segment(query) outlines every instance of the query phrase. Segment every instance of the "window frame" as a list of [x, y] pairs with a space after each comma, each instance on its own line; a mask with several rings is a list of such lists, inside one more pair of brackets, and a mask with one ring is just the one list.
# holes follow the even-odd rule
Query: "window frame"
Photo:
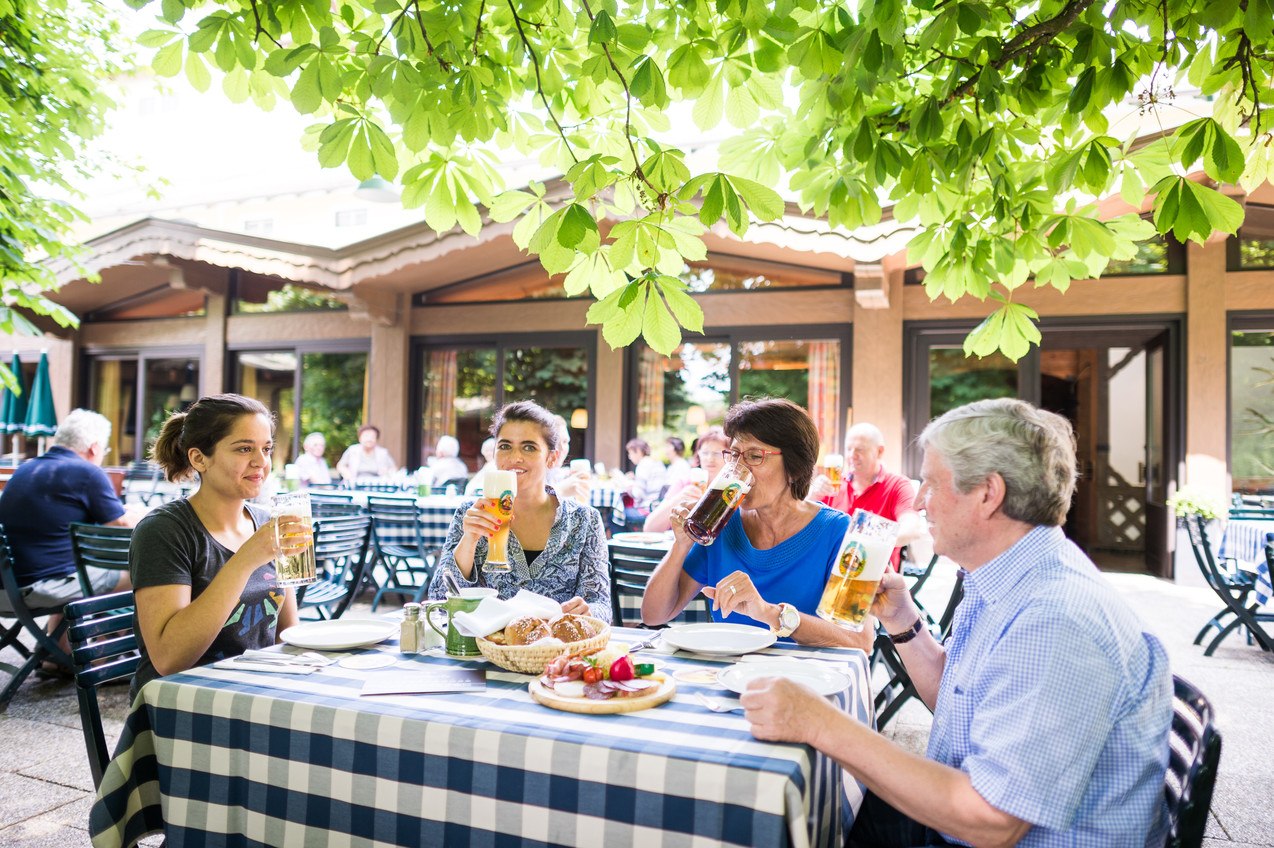
[[[78, 406], [89, 409], [97, 409], [98, 405], [95, 393], [95, 363], [103, 361], [134, 361], [137, 367], [136, 387], [132, 405], [134, 436], [137, 450], [144, 454], [144, 436], [146, 428], [143, 420], [147, 390], [147, 362], [158, 359], [186, 359], [194, 361], [201, 386], [203, 382], [205, 346], [169, 345], [142, 348], [87, 345], [80, 350], [79, 396], [82, 401]], [[135, 455], [134, 460], [146, 459], [145, 455]], [[122, 461], [122, 457], [115, 457], [116, 461]]]
[[[228, 344], [225, 350], [228, 367], [224, 371], [224, 384], [228, 391], [239, 393], [241, 389], [240, 378], [239, 356], [244, 353], [259, 353], [272, 352], [291, 353], [296, 356], [296, 365], [293, 372], [294, 385], [293, 420], [297, 422], [287, 456], [299, 456], [303, 439], [300, 428], [303, 393], [302, 372], [304, 355], [309, 354], [350, 354], [361, 353], [367, 355], [367, 369], [371, 369], [371, 338], [347, 338], [342, 339], [305, 341], [286, 344], [265, 344], [257, 341], [242, 343]], [[280, 313], [263, 313], [267, 315], [276, 315]], [[276, 444], [276, 453], [281, 446]]]
[[[727, 408], [739, 402], [739, 367], [738, 347], [740, 343], [764, 341], [797, 341], [801, 342], [835, 340], [841, 344], [841, 358], [840, 403], [837, 412], [838, 439], [843, 439], [846, 428], [846, 410], [850, 408], [852, 397], [852, 359], [853, 323], [826, 324], [737, 326], [706, 327], [701, 335], [683, 335], [683, 343], [705, 344], [724, 343], [730, 345], [730, 392]], [[645, 343], [639, 338], [625, 349], [624, 372], [625, 387], [622, 423], [624, 435], [621, 444], [636, 437], [640, 358], [639, 354]], [[624, 455], [621, 459], [624, 468], [629, 469], [631, 464]]]
[[[597, 373], [597, 333], [589, 331], [553, 331], [547, 332], [413, 336], [410, 341], [407, 450], [410, 457], [424, 456], [420, 424], [424, 411], [424, 354], [430, 350], [467, 350], [494, 349], [496, 353], [495, 396], [493, 401], [495, 410], [512, 400], [504, 400], [504, 352], [509, 349], [532, 347], [577, 347], [584, 350], [588, 360], [587, 371], [588, 385], [586, 407], [590, 422], [596, 421]], [[585, 428], [583, 444], [576, 447], [584, 457], [592, 457], [594, 450], [594, 427]], [[571, 410], [549, 410], [569, 420]], [[455, 305], [472, 306], [468, 303]]]

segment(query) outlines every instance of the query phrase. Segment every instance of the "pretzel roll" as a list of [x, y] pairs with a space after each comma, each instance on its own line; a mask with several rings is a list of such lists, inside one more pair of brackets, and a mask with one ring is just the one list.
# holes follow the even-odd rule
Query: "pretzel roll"
[[589, 619], [567, 613], [552, 623], [551, 627], [553, 636], [567, 643], [583, 641], [596, 635], [599, 631]]
[[506, 643], [514, 646], [531, 644], [541, 639], [549, 638], [553, 635], [546, 621], [540, 618], [531, 616], [525, 616], [512, 622], [506, 627], [504, 632]]

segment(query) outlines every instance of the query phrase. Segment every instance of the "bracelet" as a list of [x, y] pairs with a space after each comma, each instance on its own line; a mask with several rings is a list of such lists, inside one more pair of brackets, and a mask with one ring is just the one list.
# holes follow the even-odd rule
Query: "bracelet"
[[886, 633], [893, 644], [897, 645], [906, 643], [912, 640], [924, 630], [923, 618], [918, 617], [913, 624], [900, 634]]

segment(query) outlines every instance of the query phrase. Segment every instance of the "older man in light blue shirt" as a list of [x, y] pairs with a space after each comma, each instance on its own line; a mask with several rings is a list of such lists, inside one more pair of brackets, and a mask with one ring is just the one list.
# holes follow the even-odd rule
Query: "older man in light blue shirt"
[[755, 736], [804, 742], [829, 753], [870, 790], [848, 841], [850, 846], [989, 845], [1060, 846], [1160, 846], [1166, 823], [1163, 790], [1171, 715], [1171, 677], [1164, 650], [1078, 548], [1060, 531], [1074, 490], [1075, 461], [1072, 431], [1066, 420], [1017, 400], [994, 400], [961, 407], [932, 422], [919, 439], [925, 450], [919, 506], [926, 511], [936, 550], [965, 569], [965, 595], [945, 647], [929, 636], [900, 576], [887, 573], [874, 609], [904, 660], [921, 697], [935, 714], [926, 758], [910, 755], [798, 685], [780, 680], [762, 682], [742, 697]]

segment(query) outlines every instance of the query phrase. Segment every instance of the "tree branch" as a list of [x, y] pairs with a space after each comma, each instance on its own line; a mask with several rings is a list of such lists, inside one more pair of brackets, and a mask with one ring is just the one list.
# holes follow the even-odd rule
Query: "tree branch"
[[[379, 53], [384, 43], [405, 16], [409, 10], [413, 8], [414, 4], [411, 6], [404, 6], [402, 10], [398, 13], [385, 31], [381, 38], [376, 42], [375, 52]], [[429, 43], [427, 37], [425, 42]]]
[[[1051, 39], [1064, 30], [1083, 12], [1093, 4], [1096, 0], [1073, 0], [1059, 14], [1052, 18], [1025, 29], [1004, 45], [1004, 51], [998, 60], [986, 66], [998, 71], [1018, 57]], [[954, 89], [944, 100], [941, 105], [945, 106], [968, 95], [978, 84], [982, 71], [978, 70]]]
[[[608, 46], [603, 42], [601, 46], [611, 68], [619, 79], [625, 95], [625, 117], [624, 130], [625, 138], [634, 162], [634, 168], [633, 175], [655, 193], [655, 200], [659, 207], [663, 207], [665, 200], [665, 196], [657, 187], [652, 184], [641, 168], [641, 163], [633, 141], [631, 123], [631, 105], [632, 99], [627, 81], [614, 60]], [[582, 0], [583, 6], [591, 21], [595, 19], [588, 0]]]
[[423, 21], [423, 17], [419, 8], [418, 0], [412, 0], [411, 5], [415, 12], [415, 17], [423, 39], [426, 45], [428, 54], [435, 59], [442, 70], [449, 73], [453, 68], [450, 64], [435, 53], [434, 47], [429, 38]]
[[535, 73], [537, 91], [543, 104], [572, 158], [575, 163], [579, 161], [567, 138], [564, 130], [553, 111], [551, 106], [544, 92], [538, 59], [538, 57], [529, 41], [523, 28], [524, 21], [518, 14], [511, 0], [505, 0], [512, 14], [521, 40], [531, 59]]
[[283, 46], [269, 31], [265, 29], [262, 23], [258, 6], [257, 0], [251, 0], [251, 7], [255, 22], [255, 33], [258, 41], [260, 35], [264, 34], [272, 42], [281, 49]]
[[472, 50], [475, 58], [479, 58], [479, 41], [482, 31], [482, 16], [485, 10], [485, 0], [481, 0], [477, 16], [472, 46]]

